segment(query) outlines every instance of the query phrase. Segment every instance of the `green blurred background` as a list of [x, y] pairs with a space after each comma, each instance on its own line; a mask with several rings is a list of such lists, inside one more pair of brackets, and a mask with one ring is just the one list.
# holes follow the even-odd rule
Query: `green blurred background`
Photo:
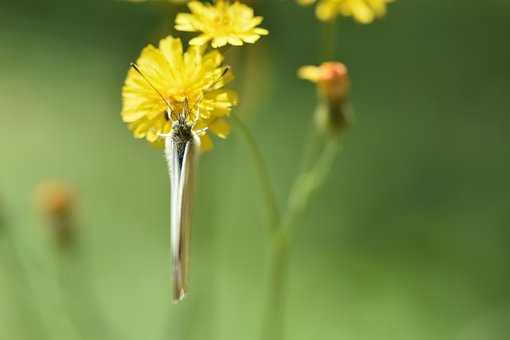
[[[0, 213], [0, 339], [133, 339], [220, 340], [258, 339], [267, 286], [269, 238], [260, 188], [246, 144], [235, 128], [229, 140], [216, 142], [216, 149], [201, 158], [194, 214], [190, 295], [181, 305], [171, 305], [169, 273], [169, 195], [166, 165], [161, 151], [133, 138], [120, 118], [120, 93], [129, 63], [136, 59], [143, 46], [173, 32], [171, 24], [177, 8], [164, 4], [134, 4], [105, 1], [5, 1], [0, 2]], [[348, 64], [353, 84], [351, 99], [357, 116], [325, 187], [315, 195], [296, 229], [291, 261], [286, 328], [288, 339], [408, 340], [413, 339], [482, 340], [507, 339], [510, 332], [510, 183], [509, 88], [510, 66], [510, 1], [504, 0], [398, 1], [390, 5], [387, 17], [366, 27], [347, 19], [338, 22], [336, 58]], [[256, 1], [255, 7], [272, 33], [254, 46], [229, 52], [238, 76], [232, 86], [240, 90], [242, 104], [236, 110], [252, 129], [264, 153], [282, 206], [296, 172], [316, 100], [313, 86], [296, 78], [296, 69], [303, 64], [319, 64], [320, 25], [310, 9], [283, 1]], [[76, 223], [79, 229], [78, 252], [56, 249], [47, 223], [34, 204], [34, 188], [47, 179], [64, 181], [77, 190]]]

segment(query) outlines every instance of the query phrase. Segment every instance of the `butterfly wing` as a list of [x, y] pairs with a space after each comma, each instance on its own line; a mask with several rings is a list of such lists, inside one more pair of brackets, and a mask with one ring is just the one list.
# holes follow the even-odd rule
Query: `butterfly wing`
[[171, 188], [171, 243], [172, 261], [173, 269], [172, 273], [174, 284], [174, 302], [180, 301], [184, 296], [187, 290], [187, 277], [189, 257], [189, 247], [191, 223], [192, 203], [197, 155], [199, 140], [195, 137], [187, 141], [174, 141], [171, 137], [167, 137], [166, 146], [167, 159], [169, 163]]

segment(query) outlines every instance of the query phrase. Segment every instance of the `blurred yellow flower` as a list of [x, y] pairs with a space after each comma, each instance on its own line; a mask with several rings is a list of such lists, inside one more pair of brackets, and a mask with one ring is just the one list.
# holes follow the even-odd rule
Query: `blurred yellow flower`
[[270, 33], [265, 29], [257, 27], [264, 19], [259, 16], [254, 16], [254, 12], [252, 8], [238, 2], [231, 3], [228, 1], [218, 0], [213, 4], [203, 3], [196, 1], [192, 1], [187, 5], [192, 13], [180, 13], [177, 15], [175, 28], [180, 31], [193, 32], [202, 32], [199, 36], [194, 38], [190, 41], [190, 45], [204, 45], [210, 41], [213, 48], [221, 47], [228, 44], [236, 46], [240, 46], [244, 43], [255, 43], [263, 35]]
[[[329, 21], [335, 19], [338, 15], [347, 16], [352, 16], [357, 21], [361, 23], [366, 24], [373, 22], [377, 18], [384, 16], [386, 12], [386, 5], [394, 0], [319, 0], [316, 9], [316, 14], [319, 19], [323, 21]], [[297, 0], [300, 5], [309, 5], [317, 2], [317, 0]]]
[[[201, 138], [201, 150], [209, 150], [212, 146], [212, 142], [206, 132], [210, 131], [222, 138], [226, 138], [230, 130], [230, 125], [223, 119], [230, 114], [232, 106], [237, 105], [237, 96], [235, 92], [223, 89], [224, 85], [230, 81], [233, 77], [228, 67], [222, 65], [223, 57], [217, 49], [204, 55], [205, 47], [190, 46], [185, 53], [180, 39], [170, 36], [160, 41], [159, 48], [149, 45], [142, 52], [136, 64], [140, 72], [133, 68], [129, 71], [122, 91], [123, 105], [121, 116], [123, 120], [133, 132], [135, 138], [144, 138], [154, 144], [163, 146], [164, 140], [159, 135], [169, 133], [179, 114], [185, 113], [186, 123], [192, 127], [192, 131]], [[166, 101], [171, 105], [172, 112], [168, 112]]]

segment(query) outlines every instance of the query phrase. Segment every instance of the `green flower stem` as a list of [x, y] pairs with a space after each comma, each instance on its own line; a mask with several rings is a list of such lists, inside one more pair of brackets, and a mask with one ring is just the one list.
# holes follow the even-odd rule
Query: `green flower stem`
[[8, 283], [13, 283], [12, 288], [16, 302], [16, 306], [20, 308], [24, 323], [26, 324], [25, 330], [31, 339], [37, 339], [44, 340], [50, 338], [49, 330], [45, 322], [45, 318], [35, 305], [37, 304], [37, 296], [35, 287], [29, 272], [22, 260], [22, 253], [12, 232], [6, 227], [3, 231], [5, 239], [5, 244], [7, 253], [4, 259], [10, 262], [5, 266], [12, 270], [12, 274], [7, 279]]
[[322, 147], [323, 140], [320, 135], [319, 131], [316, 129], [309, 129], [308, 136], [304, 145], [304, 150], [301, 163], [299, 169], [299, 175], [307, 171], [307, 170], [311, 168], [312, 163], [320, 152]]
[[263, 185], [271, 227], [272, 240], [270, 257], [271, 261], [270, 276], [268, 295], [263, 321], [262, 340], [279, 340], [284, 339], [284, 328], [286, 291], [289, 263], [290, 243], [295, 219], [306, 207], [312, 194], [324, 183], [336, 157], [339, 145], [338, 137], [334, 136], [330, 138], [312, 167], [308, 171], [308, 163], [312, 162], [310, 154], [315, 148], [315, 134], [312, 135], [308, 144], [302, 171], [302, 174], [298, 176], [291, 190], [287, 208], [283, 218], [280, 217], [269, 175], [261, 153], [253, 136], [246, 125], [237, 117], [233, 115], [234, 119], [240, 127], [241, 131], [249, 146], [257, 167], [257, 172]]
[[285, 321], [286, 289], [287, 285], [289, 261], [290, 249], [290, 236], [288, 229], [280, 228], [274, 233], [271, 246], [271, 252], [270, 256], [271, 262], [270, 274], [265, 313], [263, 317], [262, 332], [261, 340], [279, 340], [284, 339]]
[[330, 170], [333, 165], [335, 159], [340, 145], [338, 136], [331, 136], [312, 169], [308, 171], [304, 171], [296, 180], [291, 190], [289, 197], [287, 210], [282, 220], [282, 228], [289, 229], [294, 225], [294, 220], [306, 207], [313, 192], [320, 188], [327, 178]]
[[310, 171], [304, 172], [297, 178], [293, 186], [289, 197], [288, 206], [280, 225], [274, 235], [271, 253], [271, 278], [266, 312], [265, 314], [262, 340], [279, 340], [284, 339], [284, 330], [285, 326], [284, 322], [287, 278], [289, 267], [289, 257], [292, 234], [292, 230], [295, 225], [294, 221], [306, 207], [312, 194], [324, 183], [334, 162], [338, 149], [338, 137], [332, 137], [320, 155], [315, 165]]
[[96, 291], [92, 284], [90, 271], [86, 264], [83, 250], [78, 243], [67, 249], [59, 249], [57, 261], [58, 267], [58, 283], [62, 296], [63, 304], [72, 325], [77, 331], [79, 338], [84, 339], [89, 336], [95, 339], [121, 339], [125, 337], [113, 330], [107, 321], [102, 308], [99, 297], [96, 295]]
[[329, 61], [333, 58], [335, 54], [336, 38], [336, 30], [335, 28], [336, 20], [332, 20], [321, 24], [322, 28], [321, 54], [320, 56], [322, 60], [322, 62]]
[[280, 213], [278, 207], [271, 180], [264, 160], [261, 152], [252, 134], [248, 128], [236, 115], [232, 114], [232, 117], [239, 126], [240, 130], [248, 145], [256, 165], [257, 173], [260, 179], [264, 191], [266, 206], [267, 204], [268, 217], [272, 232], [277, 231], [280, 223]]

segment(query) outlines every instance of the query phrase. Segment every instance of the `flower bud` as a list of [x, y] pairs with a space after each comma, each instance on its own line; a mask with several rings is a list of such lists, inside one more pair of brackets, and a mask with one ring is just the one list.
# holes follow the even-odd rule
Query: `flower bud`
[[75, 201], [75, 196], [73, 190], [68, 186], [61, 182], [42, 182], [36, 190], [36, 202], [39, 208], [48, 220], [50, 229], [54, 235], [59, 246], [66, 248], [72, 245], [76, 230], [72, 220], [73, 220]]
[[311, 81], [317, 84], [319, 96], [319, 102], [316, 111], [316, 119], [319, 129], [329, 131], [335, 133], [339, 132], [348, 126], [349, 120], [347, 97], [350, 86], [350, 81], [347, 69], [344, 64], [337, 62], [327, 62], [317, 66], [304, 66], [299, 69], [298, 74], [301, 78]]

